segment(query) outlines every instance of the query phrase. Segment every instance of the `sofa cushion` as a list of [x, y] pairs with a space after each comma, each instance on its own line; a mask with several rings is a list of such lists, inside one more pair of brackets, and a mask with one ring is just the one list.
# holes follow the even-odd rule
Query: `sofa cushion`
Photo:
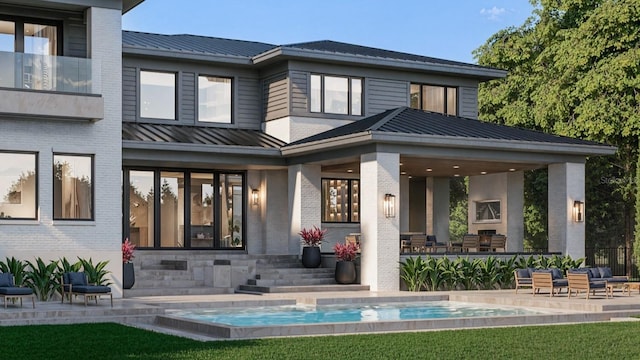
[[524, 279], [530, 278], [531, 277], [530, 273], [528, 269], [516, 269], [516, 275], [519, 280]]
[[73, 286], [73, 293], [94, 294], [102, 293], [106, 294], [112, 292], [109, 286], [84, 285], [78, 285], [80, 286]]
[[10, 273], [0, 273], [0, 287], [10, 287], [14, 286], [14, 284], [13, 275]]
[[590, 271], [591, 276], [589, 276], [593, 279], [596, 279], [601, 278], [600, 271], [599, 272], [598, 268], [588, 268], [589, 273]]
[[32, 289], [25, 287], [0, 287], [0, 294], [5, 295], [29, 295], [33, 293]]
[[556, 268], [552, 268], [550, 269], [552, 274], [552, 279], [556, 280], [557, 279], [562, 279], [564, 278], [563, 274], [561, 270]]
[[84, 273], [80, 272], [69, 272], [68, 275], [68, 283], [74, 286], [74, 290], [76, 286], [78, 286], [87, 285], [87, 281]]
[[592, 281], [594, 282], [590, 282], [590, 288], [604, 288], [607, 286], [607, 282], [605, 281]]
[[598, 268], [600, 275], [601, 278], [612, 278], [613, 276], [611, 268], [607, 267], [598, 267]]
[[553, 282], [553, 286], [556, 287], [567, 287], [568, 285], [568, 279], [560, 278], [562, 279], [554, 279]]

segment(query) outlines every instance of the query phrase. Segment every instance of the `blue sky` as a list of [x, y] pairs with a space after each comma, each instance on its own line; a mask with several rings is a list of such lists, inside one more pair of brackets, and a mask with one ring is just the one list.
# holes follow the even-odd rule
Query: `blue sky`
[[321, 40], [331, 40], [472, 63], [476, 63], [471, 53], [499, 30], [511, 26], [520, 26], [531, 14], [533, 9], [528, 0], [319, 0], [315, 1], [299, 0], [147, 0], [123, 17], [123, 29], [166, 34], [190, 34], [282, 44]]

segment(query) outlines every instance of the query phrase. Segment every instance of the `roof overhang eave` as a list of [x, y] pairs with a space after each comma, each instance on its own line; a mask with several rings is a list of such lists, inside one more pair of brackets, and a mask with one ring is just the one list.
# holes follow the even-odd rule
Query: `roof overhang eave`
[[218, 55], [196, 52], [188, 52], [164, 49], [156, 49], [144, 48], [133, 46], [123, 45], [123, 55], [134, 55], [156, 57], [161, 57], [197, 61], [224, 63], [239, 65], [252, 65], [252, 60], [248, 57], [229, 55]]
[[529, 141], [474, 138], [468, 138], [448, 136], [429, 135], [367, 131], [306, 143], [282, 147], [282, 156], [296, 156], [324, 150], [356, 146], [372, 142], [390, 144], [458, 148], [522, 152], [530, 152], [585, 156], [592, 156], [613, 155], [617, 151], [616, 147], [605, 145], [577, 144], [565, 144]]
[[429, 63], [425, 62], [375, 57], [351, 54], [346, 54], [295, 48], [278, 47], [257, 55], [252, 58], [253, 63], [257, 64], [274, 60], [278, 57], [289, 58], [296, 58], [339, 62], [371, 65], [379, 67], [427, 71], [431, 72], [446, 73], [476, 77], [486, 80], [498, 79], [506, 77], [508, 71], [492, 68], [449, 64]]
[[254, 146], [220, 145], [211, 145], [187, 143], [176, 143], [156, 142], [129, 140], [123, 140], [122, 145], [123, 149], [140, 150], [153, 150], [179, 152], [198, 152], [237, 155], [248, 155], [260, 157], [273, 157], [278, 158], [282, 156], [281, 150], [277, 148], [262, 148]]

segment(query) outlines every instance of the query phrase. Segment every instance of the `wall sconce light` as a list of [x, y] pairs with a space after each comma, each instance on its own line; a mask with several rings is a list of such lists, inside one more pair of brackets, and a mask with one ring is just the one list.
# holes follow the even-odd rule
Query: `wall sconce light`
[[573, 218], [575, 222], [583, 222], [584, 220], [584, 216], [585, 206], [584, 202], [576, 200], [575, 202], [574, 200], [573, 211]]
[[385, 217], [390, 218], [394, 218], [395, 216], [395, 195], [389, 194], [385, 194], [384, 201], [384, 213]]
[[252, 204], [256, 206], [259, 205], [259, 190], [257, 189], [252, 189], [251, 194]]

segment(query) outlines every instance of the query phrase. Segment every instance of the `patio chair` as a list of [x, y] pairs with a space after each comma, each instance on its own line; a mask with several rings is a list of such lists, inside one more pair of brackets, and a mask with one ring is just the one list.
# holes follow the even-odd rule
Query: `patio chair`
[[111, 290], [109, 286], [95, 285], [88, 284], [87, 275], [83, 272], [67, 272], [61, 276], [62, 303], [64, 303], [65, 296], [67, 296], [71, 305], [73, 302], [73, 297], [80, 295], [84, 297], [84, 303], [87, 307], [88, 300], [93, 298], [97, 305], [99, 296], [110, 296], [111, 307], [113, 307], [113, 299]]
[[11, 273], [0, 273], [0, 297], [2, 297], [4, 302], [4, 307], [7, 308], [8, 300], [14, 300], [19, 299], [21, 308], [23, 305], [23, 297], [31, 298], [33, 308], [35, 308], [35, 296], [32, 289], [27, 287], [21, 287], [15, 286], [14, 278]]
[[531, 276], [532, 276], [532, 287], [534, 296], [538, 293], [540, 289], [549, 289], [550, 297], [554, 296], [556, 293], [560, 293], [562, 288], [568, 288], [568, 280], [563, 278], [562, 273], [559, 269], [540, 269], [534, 271]]
[[515, 287], [516, 293], [517, 294], [519, 289], [522, 288], [532, 288], [531, 269], [527, 268], [523, 268], [525, 269], [518, 269], [514, 270]]
[[427, 239], [426, 235], [412, 235], [410, 239], [410, 246], [411, 252], [426, 252], [426, 245]]
[[495, 234], [491, 236], [490, 243], [490, 247], [491, 251], [496, 252], [505, 252], [506, 250], [506, 235]]
[[586, 294], [586, 299], [589, 300], [589, 293], [595, 294], [596, 290], [605, 290], [606, 298], [613, 297], [613, 286], [606, 281], [594, 281], [590, 278], [590, 274], [586, 272], [570, 272], [567, 274], [568, 282], [568, 286], [569, 296], [570, 298], [574, 290], [577, 296], [580, 292], [584, 291]]
[[427, 249], [431, 249], [432, 251], [437, 253], [439, 249], [444, 249], [445, 252], [449, 250], [449, 248], [448, 244], [440, 242], [437, 241], [436, 235], [427, 235], [426, 238], [426, 245]]
[[479, 251], [479, 235], [468, 234], [463, 236], [462, 248], [462, 252], [470, 252], [472, 248], [473, 249], [475, 249], [472, 251]]

